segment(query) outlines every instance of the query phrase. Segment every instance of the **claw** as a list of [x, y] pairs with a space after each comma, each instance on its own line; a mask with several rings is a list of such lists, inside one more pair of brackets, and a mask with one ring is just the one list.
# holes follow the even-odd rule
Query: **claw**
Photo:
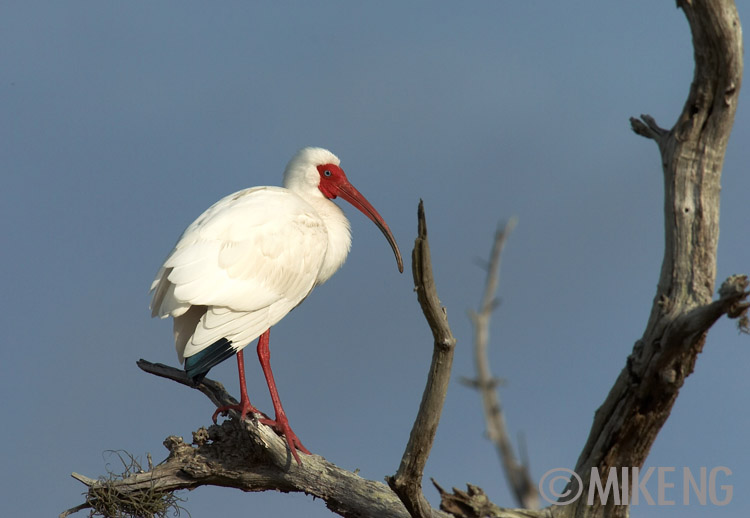
[[212, 416], [213, 423], [216, 424], [219, 415], [226, 416], [230, 410], [234, 410], [240, 413], [240, 418], [245, 419], [250, 414], [254, 414], [265, 415], [249, 403], [249, 401], [241, 402], [236, 405], [228, 405], [217, 408], [217, 409]]
[[309, 455], [312, 453], [303, 445], [291, 428], [285, 416], [281, 419], [273, 420], [266, 418], [262, 418], [258, 420], [261, 423], [271, 427], [280, 435], [286, 439], [287, 445], [291, 453], [298, 465], [302, 464], [301, 460], [297, 452], [297, 450]]

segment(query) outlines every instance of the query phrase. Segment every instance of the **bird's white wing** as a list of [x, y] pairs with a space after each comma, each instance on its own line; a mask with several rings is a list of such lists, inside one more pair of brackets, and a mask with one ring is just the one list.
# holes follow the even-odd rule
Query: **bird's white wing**
[[182, 315], [195, 305], [223, 307], [236, 312], [257, 312], [283, 301], [287, 312], [304, 299], [313, 287], [327, 249], [327, 233], [324, 223], [312, 208], [297, 195], [285, 189], [276, 187], [260, 187], [237, 192], [224, 198], [212, 206], [187, 228], [164, 263], [151, 287], [153, 293], [152, 313], [161, 317]]

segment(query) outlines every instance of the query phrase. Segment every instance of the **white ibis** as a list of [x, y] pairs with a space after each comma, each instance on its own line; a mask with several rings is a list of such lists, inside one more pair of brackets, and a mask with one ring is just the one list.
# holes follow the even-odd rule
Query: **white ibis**
[[301, 463], [296, 450], [309, 454], [292, 430], [281, 404], [270, 366], [269, 329], [306, 298], [315, 286], [322, 284], [342, 266], [351, 247], [350, 225], [342, 210], [330, 200], [339, 196], [359, 209], [379, 227], [391, 246], [401, 272], [403, 267], [400, 251], [388, 226], [371, 204], [350, 184], [336, 156], [328, 150], [310, 147], [300, 150], [288, 163], [284, 175], [284, 187], [265, 186], [245, 189], [219, 200], [187, 227], [168, 256], [151, 286], [153, 296], [151, 304], [152, 316], [173, 317], [175, 344], [178, 357], [189, 377], [198, 382], [216, 365], [237, 353], [241, 397], [239, 404], [218, 408], [212, 420], [232, 409], [237, 410], [243, 419], [248, 413], [262, 414], [248, 400], [245, 380], [243, 348], [259, 336], [257, 351], [274, 406], [275, 419], [261, 418], [260, 422], [270, 426], [285, 437], [289, 448], [297, 463]]

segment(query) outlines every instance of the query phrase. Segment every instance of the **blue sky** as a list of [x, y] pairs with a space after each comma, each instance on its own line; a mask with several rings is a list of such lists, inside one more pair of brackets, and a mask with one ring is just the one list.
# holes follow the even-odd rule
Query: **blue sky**
[[[514, 506], [493, 448], [484, 437], [479, 399], [456, 379], [472, 375], [471, 328], [465, 311], [478, 305], [484, 277], [475, 260], [487, 256], [496, 224], [515, 215], [520, 220], [503, 256], [499, 309], [493, 321], [491, 359], [494, 373], [509, 380], [501, 394], [512, 436], [524, 435], [534, 478], [553, 468], [574, 466], [598, 408], [645, 326], [658, 276], [663, 248], [662, 183], [657, 147], [629, 130], [628, 117], [649, 112], [664, 128], [673, 125], [687, 94], [693, 69], [689, 30], [683, 14], [670, 1], [594, 2], [477, 1], [473, 2], [112, 2], [71, 0], [66, 2], [7, 2], [0, 9], [0, 158], [4, 169], [0, 208], [6, 242], [0, 260], [5, 296], [0, 300], [5, 344], [0, 380], [7, 424], [0, 429], [2, 460], [2, 516], [52, 516], [80, 502], [83, 486], [68, 476], [73, 471], [96, 477], [114, 460], [102, 452], [116, 448], [162, 460], [166, 435], [185, 435], [209, 422], [213, 408], [203, 395], [141, 372], [134, 364], [140, 358], [177, 365], [168, 322], [149, 319], [147, 290], [156, 271], [183, 228], [218, 198], [247, 186], [280, 184], [284, 164], [299, 147], [318, 144], [339, 155], [350, 179], [386, 219], [407, 258], [415, 238], [417, 200], [425, 202], [438, 290], [458, 341], [452, 384], [426, 474], [446, 487], [479, 484], [498, 505]], [[345, 267], [274, 329], [271, 345], [273, 367], [290, 423], [309, 450], [378, 481], [396, 471], [422, 392], [433, 344], [415, 298], [410, 273], [399, 275], [384, 236], [363, 216], [345, 205], [353, 227], [354, 245]], [[747, 436], [750, 344], [730, 320], [718, 322], [649, 457], [648, 466], [730, 467], [734, 496], [729, 506], [634, 507], [633, 517], [742, 516], [750, 512]], [[728, 275], [750, 271], [747, 206], [750, 123], [744, 90], [724, 168], [717, 287]], [[241, 515], [331, 516], [322, 503], [301, 495], [247, 494], [225, 489], [205, 488], [182, 494], [193, 517]], [[251, 353], [247, 364], [250, 401], [268, 412], [271, 407], [261, 372]], [[229, 360], [210, 373], [237, 394], [236, 363]], [[437, 495], [428, 483], [425, 494], [437, 505]], [[740, 18], [750, 19], [747, 4], [740, 3]]]

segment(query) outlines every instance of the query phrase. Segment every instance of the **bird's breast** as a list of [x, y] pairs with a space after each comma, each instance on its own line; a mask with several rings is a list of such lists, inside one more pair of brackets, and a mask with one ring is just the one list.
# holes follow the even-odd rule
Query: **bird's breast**
[[316, 281], [316, 285], [324, 284], [344, 263], [351, 247], [351, 236], [350, 225], [348, 220], [341, 209], [334, 203], [327, 199], [323, 199], [315, 205], [316, 211], [324, 223], [326, 228], [328, 241], [325, 255]]

